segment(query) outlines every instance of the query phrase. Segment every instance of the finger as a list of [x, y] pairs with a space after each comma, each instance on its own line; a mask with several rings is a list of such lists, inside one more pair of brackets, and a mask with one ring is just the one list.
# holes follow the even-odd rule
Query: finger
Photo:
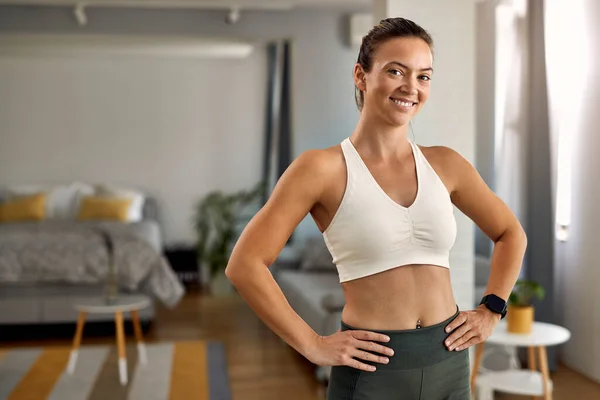
[[468, 318], [466, 312], [460, 312], [459, 314], [452, 322], [448, 324], [446, 328], [446, 332], [448, 333], [452, 331], [458, 327], [466, 322]]
[[350, 332], [353, 337], [360, 340], [371, 341], [385, 342], [389, 342], [390, 338], [388, 336], [374, 332], [359, 330], [351, 330], [346, 332]]
[[378, 353], [390, 356], [392, 356], [394, 353], [393, 349], [384, 346], [373, 342], [367, 341], [357, 340], [352, 344], [358, 349], [368, 350], [369, 352]]
[[469, 341], [469, 340], [478, 336], [473, 330], [470, 330], [461, 337], [455, 341], [455, 342], [448, 346], [448, 349], [451, 351], [460, 347], [465, 343]]
[[445, 341], [445, 345], [448, 347], [454, 344], [454, 342], [464, 336], [467, 332], [471, 330], [471, 329], [470, 325], [466, 324], [466, 323], [462, 325], [451, 334]]
[[461, 345], [454, 349], [455, 351], [459, 351], [467, 349], [472, 346], [481, 342], [480, 338], [476, 336], [474, 336], [465, 343]]
[[389, 358], [384, 356], [379, 356], [363, 350], [355, 349], [352, 353], [353, 356], [361, 359], [367, 361], [377, 362], [378, 363], [385, 364], [389, 363]]
[[361, 362], [357, 360], [352, 358], [348, 358], [347, 362], [343, 365], [346, 365], [353, 368], [365, 371], [371, 371], [371, 372], [376, 370], [375, 366], [372, 366]]

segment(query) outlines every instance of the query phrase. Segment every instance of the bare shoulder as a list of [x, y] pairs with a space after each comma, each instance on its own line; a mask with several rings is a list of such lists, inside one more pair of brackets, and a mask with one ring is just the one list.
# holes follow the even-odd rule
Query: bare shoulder
[[456, 188], [459, 178], [463, 178], [477, 172], [470, 162], [456, 150], [446, 146], [419, 146], [423, 154], [439, 176], [440, 176], [451, 192]]
[[291, 166], [295, 169], [302, 171], [302, 175], [318, 179], [325, 179], [334, 176], [344, 164], [343, 154], [339, 145], [323, 149], [312, 149], [302, 152], [294, 161]]
[[460, 153], [453, 149], [449, 147], [445, 146], [419, 146], [419, 147], [430, 163], [433, 162], [442, 166], [448, 164], [451, 166], [458, 162], [460, 164], [469, 163]]
[[298, 158], [301, 162], [306, 163], [306, 166], [311, 166], [315, 168], [325, 168], [329, 167], [333, 165], [337, 162], [343, 161], [343, 155], [340, 145], [336, 145], [331, 147], [322, 149], [313, 149], [307, 150], [300, 154]]
[[[329, 186], [334, 181], [339, 178], [340, 174], [345, 173], [343, 154], [339, 145], [323, 149], [312, 149], [304, 151], [297, 157], [293, 161], [279, 180], [274, 190], [272, 198], [276, 200], [283, 197], [279, 195], [285, 192], [291, 192], [296, 199], [298, 195], [302, 197], [308, 196], [313, 202], [318, 203]], [[289, 201], [288, 196], [284, 196], [285, 200]]]

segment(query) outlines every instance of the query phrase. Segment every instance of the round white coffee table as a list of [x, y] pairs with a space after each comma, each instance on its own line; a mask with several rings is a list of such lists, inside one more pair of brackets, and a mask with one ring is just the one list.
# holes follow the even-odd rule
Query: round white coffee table
[[[494, 331], [486, 341], [477, 345], [475, 361], [471, 378], [472, 390], [477, 389], [478, 400], [492, 400], [494, 390], [515, 394], [534, 396], [544, 396], [545, 400], [552, 400], [552, 383], [549, 376], [546, 346], [558, 345], [568, 341], [571, 335], [569, 331], [563, 327], [552, 324], [540, 322], [534, 322], [531, 334], [514, 334], [507, 331], [506, 321], [501, 321]], [[489, 343], [528, 348], [528, 360], [529, 370], [511, 369], [490, 372], [477, 377], [477, 373], [482, 359], [485, 343]], [[537, 371], [536, 354], [536, 349], [538, 353], [541, 371]]]
[[67, 372], [70, 376], [74, 372], [86, 317], [87, 313], [109, 313], [115, 315], [116, 334], [119, 362], [119, 371], [120, 381], [122, 385], [126, 385], [128, 380], [127, 373], [127, 365], [125, 349], [125, 340], [123, 318], [123, 312], [130, 312], [136, 337], [140, 364], [147, 364], [146, 350], [143, 339], [138, 310], [145, 308], [150, 304], [150, 298], [144, 295], [134, 295], [120, 294], [116, 300], [111, 304], [107, 304], [106, 300], [102, 297], [95, 297], [83, 298], [75, 300], [73, 304], [74, 308], [79, 312], [78, 320], [75, 334], [67, 368]]

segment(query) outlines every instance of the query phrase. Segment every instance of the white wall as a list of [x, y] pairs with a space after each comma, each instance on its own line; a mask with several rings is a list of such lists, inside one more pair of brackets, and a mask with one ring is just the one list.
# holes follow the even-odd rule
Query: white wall
[[167, 242], [188, 241], [194, 237], [191, 222], [191, 215], [194, 204], [206, 191], [216, 189], [233, 190], [252, 185], [260, 179], [263, 146], [266, 75], [266, 51], [260, 46], [249, 58], [236, 60], [197, 60], [178, 58], [96, 56], [33, 57], [0, 56], [0, 184], [82, 181], [95, 183], [106, 182], [146, 190], [158, 199], [161, 205], [161, 217]]
[[[349, 46], [349, 14], [366, 10], [348, 6], [344, 9], [302, 9], [272, 12], [246, 11], [235, 26], [223, 23], [225, 12], [172, 9], [147, 9], [91, 8], [88, 12], [88, 24], [84, 29], [78, 26], [72, 14], [72, 8], [0, 6], [0, 34], [20, 32], [34, 33], [146, 35], [239, 38], [259, 43], [274, 39], [292, 38], [292, 115], [293, 157], [308, 149], [328, 147], [339, 143], [352, 132], [358, 119], [354, 98], [352, 71], [358, 50]], [[171, 194], [179, 185], [202, 185], [208, 181], [198, 182], [197, 175], [189, 175], [188, 169], [207, 163], [211, 166], [211, 179], [215, 182], [227, 181], [237, 183], [236, 189], [244, 187], [251, 183], [244, 174], [259, 170], [262, 157], [262, 135], [259, 143], [253, 143], [246, 149], [240, 145], [248, 143], [245, 138], [239, 141], [241, 155], [225, 148], [225, 140], [232, 137], [227, 135], [214, 138], [197, 147], [210, 151], [210, 156], [200, 157], [196, 149], [187, 145], [176, 158], [179, 149], [169, 149], [170, 159], [180, 167], [174, 176], [186, 178], [184, 184], [171, 180], [163, 186], [156, 186], [156, 182], [137, 181], [137, 174], [132, 183], [146, 186], [149, 190], [169, 194], [160, 198], [161, 210], [169, 216], [164, 220], [168, 242], [179, 241], [191, 242], [195, 239], [188, 225], [191, 211], [189, 207], [193, 199]], [[212, 89], [225, 79], [233, 79], [242, 93], [235, 101], [235, 106], [206, 115], [227, 115], [219, 124], [220, 131], [234, 129], [241, 135], [245, 135], [246, 127], [254, 121], [262, 121], [264, 112], [263, 94], [266, 90], [262, 70], [255, 79], [257, 66], [245, 71], [243, 65], [231, 67], [236, 70], [232, 76], [226, 72], [206, 74], [206, 79], [211, 79]], [[243, 157], [258, 148], [253, 164], [240, 177], [230, 178], [235, 172], [227, 162], [241, 157], [240, 165], [249, 166]], [[305, 237], [320, 234], [309, 215], [300, 225], [293, 238], [300, 243]], [[186, 91], [186, 104], [205, 101], [213, 94], [199, 90], [192, 93]], [[188, 107], [184, 111], [168, 111], [178, 117], [183, 115], [185, 119], [176, 124], [185, 124], [195, 119]], [[229, 93], [226, 89], [216, 97], [215, 107], [221, 107]], [[258, 110], [251, 121], [237, 116], [250, 114], [251, 110]], [[159, 145], [152, 152], [135, 157], [154, 158]], [[68, 179], [76, 172], [71, 170], [68, 176], [51, 175], [50, 178]], [[161, 134], [161, 139], [169, 146], [176, 146]], [[46, 179], [42, 176], [29, 174], [29, 178]], [[202, 193], [216, 187], [201, 187]], [[3, 134], [3, 120], [0, 120], [0, 135]], [[190, 195], [188, 188], [180, 195]], [[7, 177], [2, 174], [0, 184]], [[71, 124], [68, 119], [61, 124]], [[209, 157], [216, 163], [208, 163]], [[17, 175], [11, 182], [20, 179]]]
[[[600, 203], [600, 136], [598, 111], [600, 107], [600, 37], [600, 3], [595, 0], [580, 0], [575, 2], [565, 2], [569, 8], [576, 7], [583, 20], [574, 21], [582, 36], [578, 36], [570, 29], [566, 30], [568, 43], [572, 46], [585, 46], [581, 51], [588, 59], [589, 63], [577, 71], [578, 82], [584, 90], [570, 91], [569, 98], [581, 105], [580, 111], [573, 123], [572, 135], [573, 147], [572, 195], [571, 200], [572, 219], [568, 242], [557, 243], [558, 297], [557, 306], [563, 309], [562, 322], [572, 333], [572, 338], [564, 347], [562, 354], [565, 364], [600, 383], [600, 303], [597, 286], [600, 281], [599, 240], [600, 213], [597, 208]], [[572, 16], [561, 13], [561, 17], [568, 19]], [[566, 26], [572, 21], [563, 21]]]
[[[417, 142], [424, 145], [446, 145], [456, 150], [473, 163], [475, 151], [475, 2], [460, 0], [447, 0], [442, 2], [434, 0], [375, 0], [374, 5], [375, 21], [388, 17], [400, 16], [413, 20], [431, 33], [435, 43], [434, 73], [431, 97], [414, 124], [415, 137]], [[451, 273], [455, 296], [461, 309], [472, 309], [474, 301], [473, 259], [474, 251], [474, 224], [456, 209], [458, 228], [457, 240], [451, 254], [452, 258]]]

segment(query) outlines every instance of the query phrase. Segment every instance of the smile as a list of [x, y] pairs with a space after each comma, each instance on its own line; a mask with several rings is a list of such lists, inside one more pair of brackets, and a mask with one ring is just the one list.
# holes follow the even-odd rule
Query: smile
[[402, 107], [409, 108], [410, 108], [416, 105], [417, 103], [407, 101], [393, 98], [390, 97], [390, 100], [395, 104]]

